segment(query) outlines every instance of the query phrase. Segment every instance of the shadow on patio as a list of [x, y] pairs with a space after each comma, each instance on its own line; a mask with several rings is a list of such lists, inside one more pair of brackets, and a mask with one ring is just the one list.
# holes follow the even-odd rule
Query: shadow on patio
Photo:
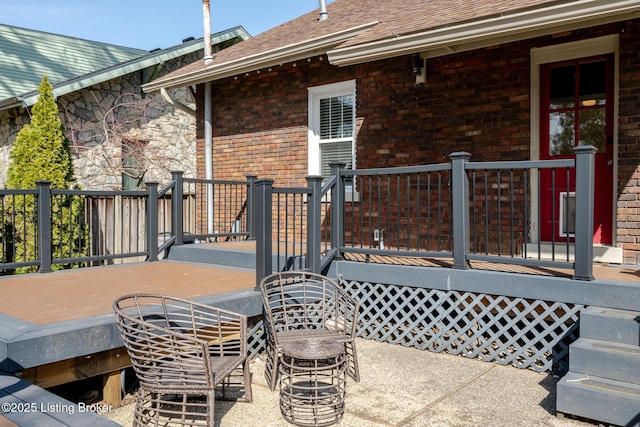
[[[336, 426], [501, 426], [508, 425], [583, 426], [589, 424], [575, 420], [558, 418], [555, 414], [555, 380], [552, 376], [522, 369], [410, 348], [358, 338], [357, 342], [361, 372], [361, 383], [348, 379], [344, 419]], [[251, 364], [254, 400], [251, 404], [216, 401], [216, 426], [239, 426], [258, 425], [266, 427], [285, 426], [290, 425], [280, 415], [278, 391], [270, 391], [264, 378], [264, 360], [257, 358]], [[123, 425], [132, 425], [134, 403], [109, 411], [105, 416]]]

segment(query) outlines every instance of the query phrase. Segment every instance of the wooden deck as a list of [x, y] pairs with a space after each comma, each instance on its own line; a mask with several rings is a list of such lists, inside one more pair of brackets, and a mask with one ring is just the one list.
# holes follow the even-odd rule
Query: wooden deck
[[[381, 264], [430, 267], [451, 268], [453, 264], [453, 260], [444, 258], [440, 259], [392, 256], [383, 256], [373, 255], [369, 257], [363, 254], [349, 253], [344, 253], [344, 260]], [[507, 264], [478, 261], [470, 261], [470, 269], [531, 275], [555, 277], [564, 277], [571, 278], [573, 274], [571, 270], [556, 268], [523, 266], [512, 264]], [[620, 266], [602, 265], [593, 265], [593, 272], [595, 279], [640, 283], [640, 269], [636, 267], [628, 268]]]
[[[160, 293], [191, 299], [198, 299], [253, 316], [262, 314], [262, 305], [259, 293], [255, 291], [256, 276], [255, 269], [247, 267], [212, 265], [186, 261], [164, 260], [151, 263], [136, 263], [26, 275], [0, 276], [0, 371], [22, 373], [22, 378], [42, 387], [47, 387], [91, 376], [105, 375], [105, 396], [108, 391], [113, 396], [110, 401], [117, 404], [119, 398], [118, 373], [128, 365], [128, 359], [122, 357], [123, 351], [112, 308], [112, 302], [119, 296], [133, 292]], [[198, 256], [207, 262], [221, 258], [235, 261], [255, 260], [255, 242], [244, 241], [190, 245], [194, 249], [219, 249], [218, 255], [213, 255], [206, 250]], [[374, 264], [387, 264], [395, 266], [418, 266], [444, 269], [451, 267], [452, 260], [352, 254], [346, 253], [345, 260]], [[524, 267], [505, 264], [472, 262], [470, 271], [485, 270], [540, 276], [571, 277], [571, 271], [557, 269]], [[637, 284], [640, 280], [640, 269], [596, 265], [593, 270], [596, 278], [605, 286], [607, 281]], [[250, 264], [244, 261], [235, 265]], [[598, 289], [603, 287], [596, 283]]]
[[50, 273], [0, 277], [0, 313], [38, 325], [84, 318], [104, 314], [113, 313], [112, 302], [119, 296], [132, 292], [160, 293], [186, 298], [195, 298], [255, 288], [255, 274], [253, 270], [217, 267], [185, 262], [171, 261], [161, 261], [152, 263], [137, 263], [112, 266], [59, 271]]
[[[438, 259], [400, 256], [378, 255], [368, 256], [361, 254], [347, 252], [343, 255], [345, 260], [383, 264], [449, 268], [453, 266], [453, 260], [444, 258]], [[532, 275], [564, 277], [572, 277], [572, 271], [567, 269], [538, 267], [518, 266], [520, 265], [477, 261], [472, 261], [469, 268], [473, 269]], [[636, 266], [629, 266], [594, 264], [593, 271], [595, 279], [620, 281], [640, 283], [640, 268]], [[213, 243], [205, 244], [204, 246], [219, 248], [233, 249], [245, 251], [255, 251], [255, 241], [234, 241], [236, 242]], [[278, 250], [278, 245], [274, 243], [273, 248], [274, 253]], [[281, 248], [284, 252], [284, 243]]]
[[[105, 402], [118, 406], [120, 400], [120, 371], [130, 365], [118, 333], [112, 307], [113, 301], [119, 296], [136, 292], [165, 294], [188, 299], [197, 299], [254, 317], [262, 311], [258, 293], [254, 291], [256, 278], [254, 269], [208, 265], [190, 262], [164, 260], [151, 263], [136, 263], [35, 274], [0, 277], [0, 370], [10, 373], [19, 372], [23, 380], [45, 388], [99, 375], [103, 376], [105, 385], [103, 392]], [[0, 425], [6, 420], [0, 419]]]

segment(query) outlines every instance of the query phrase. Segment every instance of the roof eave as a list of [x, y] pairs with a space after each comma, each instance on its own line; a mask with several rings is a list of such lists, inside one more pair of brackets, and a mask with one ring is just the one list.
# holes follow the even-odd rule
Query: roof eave
[[141, 86], [146, 93], [153, 93], [165, 89], [172, 89], [224, 78], [256, 70], [306, 58], [315, 55], [323, 54], [357, 34], [378, 24], [377, 20], [369, 23], [338, 32], [282, 47], [218, 64], [214, 64], [208, 67], [180, 75], [170, 79], [159, 79]]
[[21, 106], [23, 102], [23, 98], [20, 96], [12, 96], [12, 97], [1, 100], [0, 101], [0, 111], [1, 111]]
[[426, 57], [435, 57], [529, 38], [575, 28], [597, 25], [638, 17], [640, 6], [637, 0], [587, 0], [558, 5], [442, 28], [422, 32], [354, 46], [338, 47], [328, 52], [329, 61], [334, 65], [345, 66], [382, 59], [423, 51]]

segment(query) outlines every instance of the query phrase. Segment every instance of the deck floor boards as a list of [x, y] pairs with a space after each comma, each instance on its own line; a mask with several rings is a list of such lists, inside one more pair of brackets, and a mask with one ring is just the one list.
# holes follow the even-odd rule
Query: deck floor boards
[[[110, 266], [58, 271], [53, 273], [6, 276], [0, 276], [0, 313], [38, 325], [78, 319], [112, 313], [112, 301], [120, 295], [135, 292], [162, 293], [185, 298], [195, 298], [255, 288], [255, 270], [186, 262], [165, 260], [160, 262], [123, 264]], [[363, 254], [346, 253], [345, 259], [354, 261], [401, 265], [447, 268], [451, 266], [451, 260], [373, 255], [367, 259]], [[470, 266], [474, 269], [509, 272], [513, 273], [571, 277], [572, 272], [568, 270], [519, 266], [473, 261]], [[640, 270], [636, 268], [594, 265], [593, 272], [597, 279], [611, 280], [640, 283]], [[255, 241], [206, 244], [212, 247], [224, 247], [251, 252], [255, 250]]]
[[167, 294], [185, 298], [193, 298], [255, 288], [255, 270], [231, 268], [175, 261], [160, 261], [149, 263], [136, 263], [80, 269], [58, 271], [50, 273], [9, 276], [0, 277], [0, 313], [39, 325], [78, 319], [112, 313], [112, 303], [117, 297], [129, 293], [138, 292]]

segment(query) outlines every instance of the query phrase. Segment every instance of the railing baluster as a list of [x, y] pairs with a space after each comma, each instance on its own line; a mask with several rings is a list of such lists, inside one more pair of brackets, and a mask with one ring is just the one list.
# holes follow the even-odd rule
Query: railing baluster
[[509, 196], [510, 194], [510, 256], [514, 257], [515, 253], [514, 252], [515, 247], [514, 224], [515, 226], [514, 219], [514, 184], [513, 169], [509, 169], [510, 179]]

